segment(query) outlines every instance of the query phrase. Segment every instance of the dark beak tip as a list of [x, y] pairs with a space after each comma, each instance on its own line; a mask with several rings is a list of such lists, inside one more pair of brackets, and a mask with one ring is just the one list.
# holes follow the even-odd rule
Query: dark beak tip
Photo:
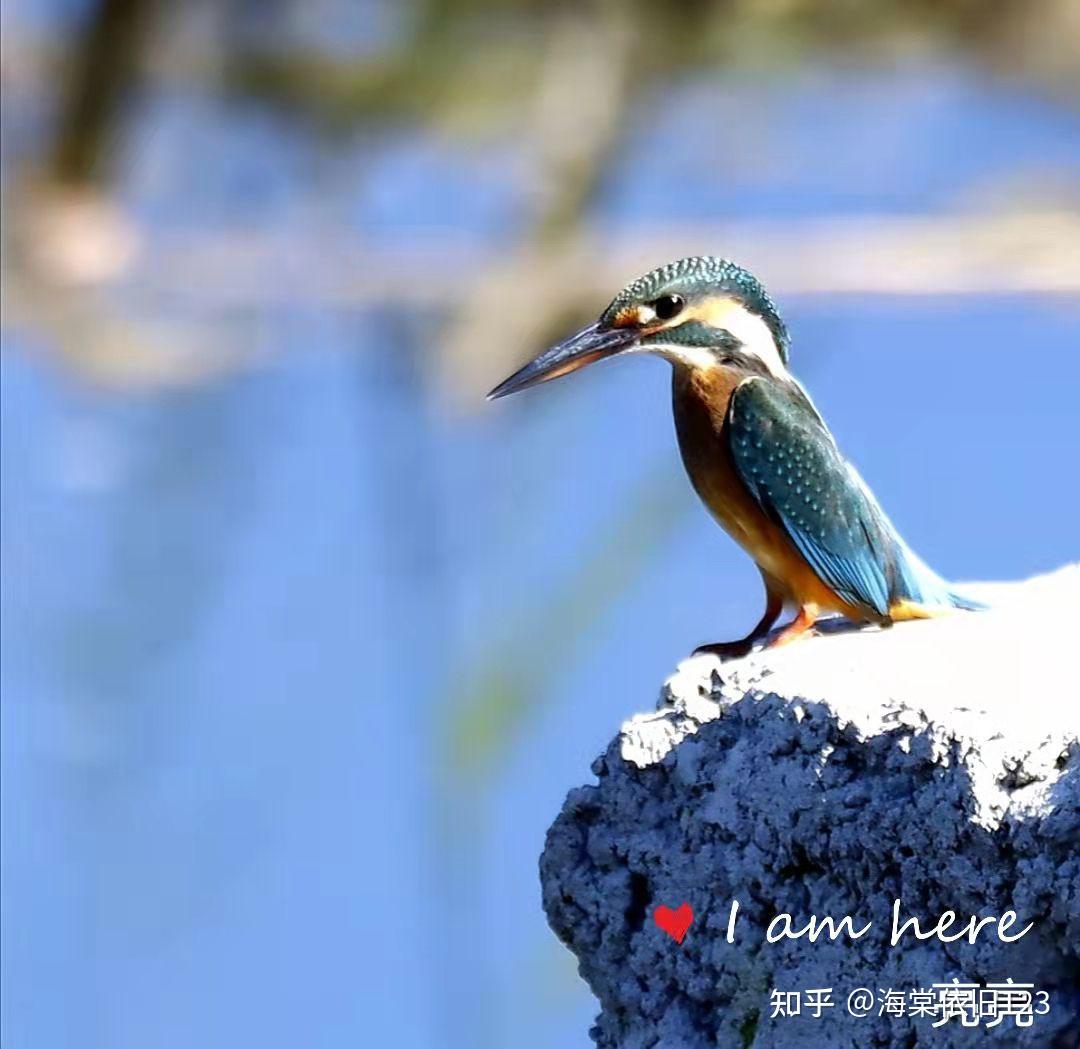
[[486, 402], [492, 402], [520, 392], [545, 380], [542, 373], [534, 375], [529, 373], [533, 366], [533, 362], [514, 373], [492, 388], [485, 396]]
[[621, 351], [629, 342], [630, 334], [623, 330], [602, 329], [599, 322], [588, 326], [569, 338], [545, 351], [492, 389], [485, 398], [490, 402], [524, 390], [577, 370], [593, 362]]

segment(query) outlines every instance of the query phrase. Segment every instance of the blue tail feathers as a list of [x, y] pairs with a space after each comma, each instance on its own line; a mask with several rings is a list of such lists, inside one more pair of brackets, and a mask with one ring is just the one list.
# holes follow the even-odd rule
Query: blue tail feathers
[[971, 611], [985, 610], [988, 606], [956, 591], [921, 560], [903, 541], [898, 540], [899, 554], [896, 561], [897, 579], [902, 597], [926, 605], [949, 606], [957, 609]]
[[989, 606], [985, 603], [967, 597], [954, 591], [950, 590], [948, 593], [949, 600], [953, 607], [963, 610], [972, 611], [979, 611], [986, 610]]

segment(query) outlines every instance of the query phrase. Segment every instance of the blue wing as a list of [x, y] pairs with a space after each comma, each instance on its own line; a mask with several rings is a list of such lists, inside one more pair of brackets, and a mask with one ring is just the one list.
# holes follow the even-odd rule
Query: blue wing
[[962, 604], [945, 583], [911, 553], [853, 467], [841, 455], [830, 432], [799, 386], [756, 377], [745, 380], [734, 392], [729, 407], [727, 433], [737, 473], [763, 511], [782, 527], [818, 577], [848, 602], [877, 617], [885, 617], [893, 603], [904, 598], [924, 604]]

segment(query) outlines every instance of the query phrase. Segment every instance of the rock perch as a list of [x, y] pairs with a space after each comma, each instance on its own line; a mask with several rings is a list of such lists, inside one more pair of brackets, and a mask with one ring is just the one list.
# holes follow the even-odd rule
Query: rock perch
[[[573, 790], [549, 833], [540, 865], [544, 906], [551, 926], [573, 953], [601, 1008], [592, 1037], [603, 1049], [976, 1046], [1080, 1047], [1080, 640], [1071, 624], [1080, 604], [1080, 566], [1022, 583], [964, 588], [993, 604], [992, 610], [868, 631], [843, 631], [724, 664], [708, 656], [685, 661], [665, 686], [657, 712], [632, 717], [593, 768], [599, 782]], [[996, 924], [985, 923], [973, 942], [906, 934], [890, 945], [895, 899], [903, 919], [917, 917], [924, 935], [947, 910], [957, 915], [948, 937], [977, 918], [1017, 914], [1009, 936], [1034, 923], [1027, 935], [1005, 943]], [[1010, 980], [1046, 992], [1029, 1027], [1008, 1016], [990, 1028], [989, 995], [962, 987]], [[955, 981], [954, 1001], [983, 1001], [977, 1027], [918, 1013], [914, 992]], [[798, 932], [811, 916], [851, 917], [855, 931], [872, 924], [862, 937], [766, 940], [766, 929], [782, 913]], [[653, 921], [657, 906], [677, 908], [687, 902], [694, 920], [680, 945]], [[868, 1016], [851, 1015], [847, 996], [862, 987], [875, 996]], [[831, 1004], [815, 1008], [806, 991], [832, 988]], [[726, 938], [732, 900], [740, 902], [732, 943]], [[777, 992], [799, 992], [784, 999], [793, 1015], [776, 1015]]]

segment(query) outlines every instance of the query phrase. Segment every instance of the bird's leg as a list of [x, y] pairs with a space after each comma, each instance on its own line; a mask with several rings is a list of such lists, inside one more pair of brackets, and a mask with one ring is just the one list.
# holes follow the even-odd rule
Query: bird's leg
[[767, 602], [765, 611], [758, 623], [744, 638], [730, 642], [721, 642], [700, 646], [694, 650], [693, 655], [712, 654], [722, 658], [738, 658], [749, 653], [755, 642], [766, 636], [783, 611], [784, 595], [768, 578], [763, 576], [765, 582]]
[[799, 610], [794, 620], [780, 631], [765, 647], [774, 648], [784, 646], [808, 634], [812, 629], [818, 617], [819, 609], [817, 605], [810, 603], [800, 605]]

